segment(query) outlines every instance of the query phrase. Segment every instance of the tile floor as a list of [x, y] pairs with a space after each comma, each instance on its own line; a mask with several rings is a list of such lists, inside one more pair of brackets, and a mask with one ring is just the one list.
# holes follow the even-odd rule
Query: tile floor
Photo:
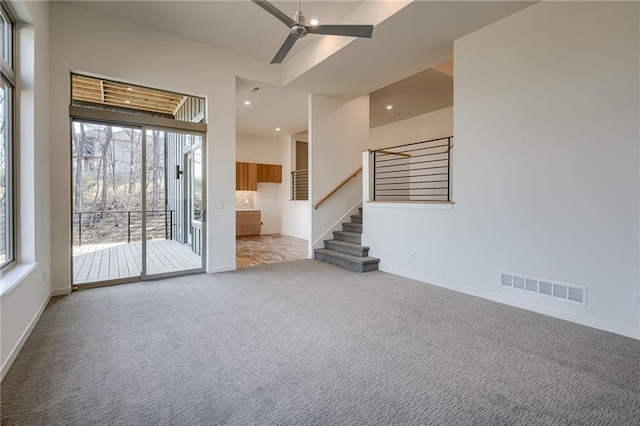
[[270, 234], [266, 235], [237, 237], [236, 244], [236, 263], [238, 268], [240, 268], [264, 264], [305, 259], [307, 258], [308, 244], [307, 240], [276, 234]]

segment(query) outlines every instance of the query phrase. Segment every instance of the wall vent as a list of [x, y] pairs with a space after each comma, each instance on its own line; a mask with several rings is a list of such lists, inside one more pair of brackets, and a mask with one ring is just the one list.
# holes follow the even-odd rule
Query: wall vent
[[535, 293], [558, 300], [561, 300], [586, 306], [586, 297], [587, 291], [586, 287], [573, 284], [569, 284], [556, 281], [531, 277], [527, 277], [522, 275], [503, 272], [501, 275], [501, 285], [524, 291]]

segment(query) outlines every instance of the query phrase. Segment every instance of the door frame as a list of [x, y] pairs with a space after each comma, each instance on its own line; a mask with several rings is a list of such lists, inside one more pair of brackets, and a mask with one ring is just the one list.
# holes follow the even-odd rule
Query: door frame
[[73, 252], [73, 154], [72, 134], [74, 121], [81, 121], [89, 123], [139, 129], [142, 133], [141, 138], [142, 160], [141, 183], [146, 184], [146, 130], [160, 130], [168, 132], [200, 136], [203, 162], [202, 169], [202, 198], [203, 206], [206, 206], [207, 169], [206, 164], [206, 147], [207, 125], [201, 122], [197, 123], [147, 116], [110, 111], [106, 111], [83, 107], [69, 106], [69, 174], [70, 213], [69, 218], [70, 233], [69, 246], [69, 264], [72, 290], [85, 289], [155, 279], [202, 273], [206, 271], [206, 208], [203, 209], [202, 217], [201, 268], [157, 274], [147, 274], [147, 249], [146, 226], [147, 219], [146, 208], [146, 191], [141, 191], [142, 199], [142, 269], [139, 276], [130, 277], [78, 284], [74, 283]]

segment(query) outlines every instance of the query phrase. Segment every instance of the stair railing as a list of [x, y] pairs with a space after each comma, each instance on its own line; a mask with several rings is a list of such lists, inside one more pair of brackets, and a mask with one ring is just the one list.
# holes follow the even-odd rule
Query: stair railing
[[325, 202], [334, 194], [350, 181], [352, 179], [358, 175], [362, 170], [362, 167], [360, 167], [352, 173], [344, 180], [334, 188], [326, 195], [320, 199], [317, 203], [314, 204], [314, 209], [316, 209]]
[[390, 201], [451, 202], [451, 187], [450, 182], [451, 158], [450, 153], [453, 146], [452, 141], [454, 136], [447, 136], [425, 141], [406, 144], [371, 151], [372, 159], [372, 201]]
[[291, 200], [308, 200], [308, 169], [297, 170], [291, 171], [291, 180], [292, 183], [291, 188], [292, 192], [291, 196]]

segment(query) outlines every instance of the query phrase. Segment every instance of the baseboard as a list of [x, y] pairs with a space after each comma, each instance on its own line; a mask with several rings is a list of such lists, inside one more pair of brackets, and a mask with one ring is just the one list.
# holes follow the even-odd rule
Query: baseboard
[[445, 288], [485, 299], [534, 312], [586, 326], [640, 340], [640, 330], [577, 314], [560, 310], [537, 304], [490, 293], [470, 287], [438, 279], [429, 278], [406, 272], [401, 272], [386, 270], [381, 268], [382, 271], [412, 279], [423, 283]]
[[37, 312], [27, 328], [23, 333], [19, 340], [14, 347], [10, 355], [0, 369], [0, 381], [2, 381], [9, 370], [14, 361], [33, 329], [37, 323], [48, 304], [54, 292], [50, 292]]
[[63, 296], [67, 295], [71, 293], [71, 288], [66, 288], [62, 289], [56, 289], [52, 290], [51, 295], [52, 297], [59, 296]]
[[230, 265], [226, 266], [209, 268], [206, 269], [206, 273], [211, 274], [211, 273], [215, 273], [233, 271], [237, 269], [236, 265]]

